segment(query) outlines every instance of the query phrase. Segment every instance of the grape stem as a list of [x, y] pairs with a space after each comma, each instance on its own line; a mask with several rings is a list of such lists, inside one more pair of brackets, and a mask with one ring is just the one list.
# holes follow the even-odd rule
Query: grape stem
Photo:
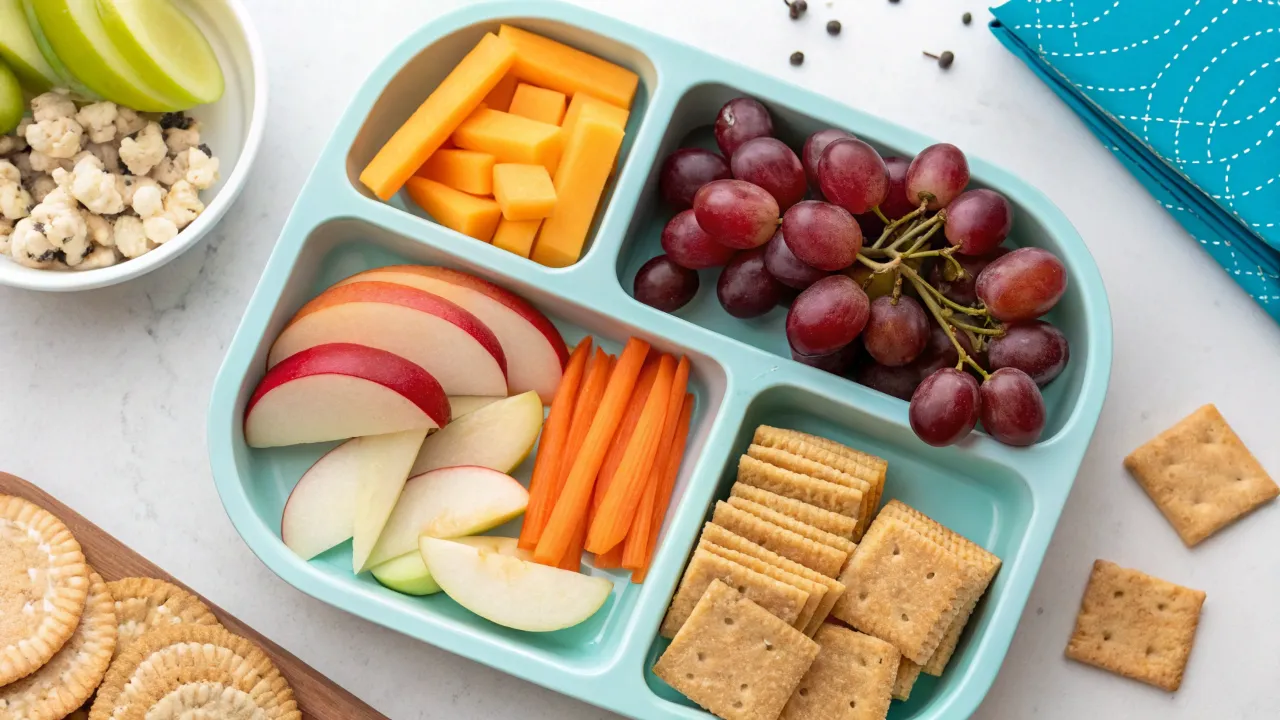
[[878, 205], [872, 208], [872, 210], [874, 213], [887, 227], [891, 222], [887, 217], [881, 210]]
[[948, 298], [939, 290], [923, 280], [917, 273], [908, 266], [904, 266], [903, 270], [913, 282], [923, 285], [930, 292], [941, 302], [953, 310], [958, 311], [973, 316], [985, 316], [990, 319], [985, 310], [967, 307], [955, 302]]
[[948, 313], [944, 309], [944, 314], [948, 321], [956, 327], [972, 333], [976, 333], [981, 335], [998, 336], [1005, 334], [1003, 328], [984, 328], [978, 327], [961, 322], [955, 319], [954, 315]]
[[926, 232], [934, 229], [945, 223], [946, 217], [945, 210], [941, 210], [933, 217], [917, 224], [897, 238], [887, 248], [890, 252], [903, 245], [909, 240], [913, 239]]
[[918, 208], [898, 219], [887, 224], [881, 235], [871, 247], [873, 249], [879, 249], [897, 229], [904, 224], [913, 220], [923, 213], [927, 207], [928, 201], [924, 200]]
[[929, 309], [956, 349], [959, 357], [957, 369], [961, 369], [964, 364], [968, 364], [980, 374], [985, 381], [990, 375], [971, 357], [958, 340], [955, 333], [955, 329], [932, 296], [927, 292], [925, 288], [933, 289], [927, 283], [920, 280], [918, 275], [912, 273], [908, 276]]
[[902, 291], [903, 278], [903, 274], [895, 268], [894, 277], [894, 283], [891, 300], [892, 304], [897, 305], [899, 299]]

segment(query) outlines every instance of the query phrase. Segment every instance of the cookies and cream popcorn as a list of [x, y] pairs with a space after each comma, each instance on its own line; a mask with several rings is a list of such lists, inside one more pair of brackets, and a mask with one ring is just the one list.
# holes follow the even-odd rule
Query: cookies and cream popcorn
[[160, 114], [142, 113], [107, 101], [77, 104], [67, 93], [53, 90], [31, 100], [31, 115], [23, 119], [14, 133], [0, 136], [0, 254], [31, 268], [65, 270], [88, 270], [107, 267], [142, 255], [175, 238], [206, 209], [198, 193], [211, 187], [219, 181], [219, 161], [202, 141], [200, 123], [181, 112]]

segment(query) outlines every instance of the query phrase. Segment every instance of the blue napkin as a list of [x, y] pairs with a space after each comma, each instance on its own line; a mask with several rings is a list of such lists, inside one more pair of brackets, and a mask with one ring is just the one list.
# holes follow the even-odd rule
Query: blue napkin
[[1014, 0], [993, 10], [991, 29], [1001, 42], [1024, 61], [1082, 117], [1097, 136], [1232, 277], [1279, 323], [1280, 311], [1280, 0]]

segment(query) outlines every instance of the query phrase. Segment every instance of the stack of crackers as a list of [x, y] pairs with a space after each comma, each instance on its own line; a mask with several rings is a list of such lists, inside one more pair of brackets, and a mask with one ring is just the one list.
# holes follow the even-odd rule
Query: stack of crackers
[[[878, 514], [888, 463], [828, 439], [762, 425], [742, 459], [728, 501], [718, 502], [695, 550], [659, 632], [674, 640], [653, 669], [658, 676], [708, 710], [727, 720], [836, 720], [886, 717], [892, 698], [906, 699], [920, 671], [940, 675], [955, 649], [966, 623], [999, 567], [1000, 559], [904, 504], [893, 500]], [[830, 615], [852, 628], [828, 622]]]
[[223, 629], [205, 603], [180, 588], [151, 578], [129, 578], [107, 583], [86, 562], [80, 545], [66, 526], [49, 512], [23, 499], [0, 494], [0, 720], [59, 720], [68, 716], [96, 720], [151, 717], [258, 718], [265, 720], [301, 720], [291, 689], [267, 656], [256, 645]]

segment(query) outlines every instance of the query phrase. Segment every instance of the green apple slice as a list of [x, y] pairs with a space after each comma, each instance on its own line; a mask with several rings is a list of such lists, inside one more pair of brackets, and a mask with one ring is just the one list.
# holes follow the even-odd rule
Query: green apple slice
[[0, 59], [0, 135], [6, 134], [13, 131], [19, 124], [25, 112], [25, 105], [22, 90], [17, 77], [6, 63]]
[[96, 0], [102, 21], [122, 54], [154, 85], [167, 95], [195, 105], [216, 102], [224, 93], [224, 78], [215, 53], [200, 29], [169, 0]]
[[104, 98], [133, 109], [142, 111], [163, 112], [188, 109], [191, 105], [170, 96], [157, 87], [132, 65], [114, 44], [99, 15], [96, 0], [23, 0], [25, 9], [37, 20], [33, 29], [37, 27], [56, 57], [74, 77], [90, 90]]
[[0, 58], [8, 64], [26, 90], [32, 94], [42, 93], [59, 84], [60, 78], [45, 58], [28, 26], [21, 0], [0, 0]]
[[55, 87], [69, 89], [74, 95], [91, 100], [100, 100], [101, 96], [91, 90], [77, 79], [63, 63], [56, 53], [42, 29], [37, 18], [35, 8], [36, 0], [19, 0], [24, 15], [27, 28], [42, 57], [53, 72], [56, 77], [52, 82]]
[[370, 572], [379, 583], [390, 589], [403, 594], [415, 596], [424, 596], [440, 592], [442, 588], [435, 581], [422, 558], [420, 551], [415, 550], [411, 552], [372, 568]]

